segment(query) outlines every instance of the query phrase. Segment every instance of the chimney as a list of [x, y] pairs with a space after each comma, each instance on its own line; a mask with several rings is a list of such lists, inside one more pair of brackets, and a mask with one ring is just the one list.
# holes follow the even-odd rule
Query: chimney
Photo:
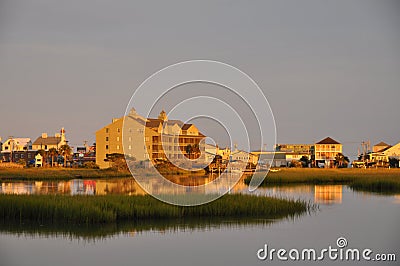
[[47, 133], [42, 133], [41, 137], [44, 139], [48, 138], [47, 137]]

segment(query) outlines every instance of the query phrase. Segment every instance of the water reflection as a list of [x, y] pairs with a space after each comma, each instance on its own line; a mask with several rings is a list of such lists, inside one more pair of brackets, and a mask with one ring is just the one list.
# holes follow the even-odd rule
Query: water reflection
[[[141, 222], [108, 223], [101, 226], [85, 225], [78, 226], [66, 224], [50, 224], [46, 225], [34, 223], [25, 223], [21, 224], [15, 223], [10, 224], [0, 223], [0, 232], [3, 234], [17, 235], [23, 237], [60, 237], [75, 240], [95, 241], [109, 238], [117, 235], [121, 236], [136, 237], [146, 232], [155, 232], [158, 234], [164, 234], [178, 232], [203, 231], [207, 231], [217, 229], [235, 229], [246, 228], [250, 226], [256, 226], [259, 228], [266, 228], [278, 220], [270, 219], [233, 219], [211, 218], [191, 219], [148, 220]], [[294, 220], [294, 217], [289, 217], [282, 220]]]
[[342, 193], [343, 195], [342, 189], [343, 185], [315, 185], [314, 190], [314, 202], [316, 203], [331, 204], [341, 204], [342, 202]]
[[[185, 176], [180, 175], [172, 177], [182, 184], [189, 184], [208, 183], [213, 180], [212, 186], [198, 186], [182, 187], [171, 191], [150, 177], [146, 182], [142, 182], [144, 189], [132, 178], [104, 179], [91, 180], [79, 179], [75, 179], [67, 181], [28, 181], [6, 182], [0, 183], [0, 194], [25, 194], [29, 195], [40, 194], [90, 195], [108, 195], [112, 194], [133, 195], [145, 195], [147, 191], [156, 194], [173, 194], [171, 195], [183, 194], [189, 190], [198, 192], [201, 194], [211, 194], [222, 193], [227, 190], [231, 193], [249, 194], [248, 187], [243, 181], [244, 177], [240, 179], [238, 183], [233, 186], [229, 176], [217, 180], [212, 176]], [[321, 205], [342, 204], [345, 185], [278, 185], [280, 186], [262, 187], [251, 193], [257, 195], [304, 200]], [[385, 197], [393, 197], [393, 203], [400, 204], [400, 195], [387, 196]], [[371, 193], [361, 192], [357, 192], [366, 197], [371, 197]]]
[[[242, 190], [247, 186], [241, 181], [233, 188], [233, 180], [236, 180], [238, 176], [228, 175], [221, 176], [217, 180], [215, 175], [203, 176], [190, 176], [176, 175], [168, 178], [182, 185], [180, 188], [172, 188], [164, 186], [157, 179], [149, 177], [147, 180], [141, 182], [142, 187], [132, 178], [109, 179], [111, 180], [101, 179], [96, 180], [76, 179], [65, 181], [28, 181], [6, 182], [0, 183], [0, 194], [25, 194], [29, 195], [38, 194], [57, 194], [80, 195], [104, 195], [113, 194], [136, 195], [144, 195], [147, 191], [152, 194], [185, 194], [188, 190], [200, 193], [209, 194], [222, 193], [228, 190], [237, 191]], [[212, 184], [207, 187], [203, 184]]]

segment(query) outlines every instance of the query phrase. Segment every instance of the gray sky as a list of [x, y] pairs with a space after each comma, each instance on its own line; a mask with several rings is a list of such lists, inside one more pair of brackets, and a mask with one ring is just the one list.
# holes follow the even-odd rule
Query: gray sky
[[93, 143], [95, 131], [110, 122], [111, 118], [121, 116], [135, 88], [154, 72], [173, 63], [194, 59], [210, 59], [228, 63], [246, 72], [257, 82], [267, 97], [276, 118], [278, 142], [313, 142], [330, 135], [344, 144], [346, 154], [353, 157], [357, 152], [357, 142], [369, 139], [374, 143], [384, 140], [392, 145], [400, 141], [399, 105], [400, 93], [400, 5], [398, 1], [236, 1], [157, 1], [34, 1], [2, 0], [0, 4], [0, 111], [1, 115], [0, 134], [4, 139], [10, 135], [35, 139], [42, 132], [54, 133], [64, 126], [71, 144], [76, 146], [87, 140]]

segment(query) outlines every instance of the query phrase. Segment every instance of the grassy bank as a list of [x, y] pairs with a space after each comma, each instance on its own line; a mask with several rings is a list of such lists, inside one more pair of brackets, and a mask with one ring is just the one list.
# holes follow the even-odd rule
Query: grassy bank
[[77, 178], [98, 179], [102, 178], [125, 177], [131, 177], [130, 172], [119, 172], [114, 170], [104, 169], [105, 170], [99, 169], [65, 168], [28, 168], [18, 169], [4, 168], [0, 168], [0, 181], [5, 181], [18, 180], [22, 181], [29, 180], [41, 181], [52, 180], [67, 180]]
[[226, 195], [217, 200], [207, 204], [193, 207], [182, 207], [166, 204], [155, 199], [150, 196], [124, 196], [120, 195], [96, 196], [71, 196], [49, 195], [0, 195], [0, 216], [3, 222], [19, 222], [32, 221], [40, 223], [51, 223], [86, 224], [108, 223], [126, 221], [141, 221], [149, 219], [158, 220], [163, 219], [221, 217], [238, 218], [242, 217], [249, 218], [278, 218], [291, 217], [302, 214], [313, 207], [307, 203], [300, 201], [287, 200], [238, 194], [239, 195]]
[[[292, 184], [345, 184], [356, 190], [386, 193], [400, 193], [400, 169], [302, 169], [291, 168], [287, 169], [282, 169], [278, 172], [270, 172], [266, 177], [260, 186], [268, 186]], [[250, 176], [243, 181], [247, 184], [250, 182]], [[259, 177], [265, 176], [265, 173], [255, 173]]]

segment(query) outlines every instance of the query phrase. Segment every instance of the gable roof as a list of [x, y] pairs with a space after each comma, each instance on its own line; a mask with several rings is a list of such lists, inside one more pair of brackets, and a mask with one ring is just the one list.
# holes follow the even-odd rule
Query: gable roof
[[39, 137], [34, 141], [33, 145], [58, 145], [61, 141], [61, 137], [50, 136], [50, 137], [45, 138]]
[[[15, 144], [22, 146], [26, 146], [31, 140], [30, 138], [12, 138]], [[7, 139], [5, 143], [11, 139], [10, 137], [9, 139]]]
[[316, 143], [317, 144], [340, 144], [340, 143], [333, 139], [329, 137], [326, 138]]
[[182, 130], [186, 130], [190, 128], [190, 127], [194, 125], [192, 124], [185, 124], [182, 126]]
[[148, 119], [148, 121], [146, 123], [146, 127], [154, 128], [158, 128], [160, 125], [161, 123], [162, 125], [162, 120], [158, 119]]
[[373, 146], [390, 146], [390, 145], [382, 141], [381, 142]]

